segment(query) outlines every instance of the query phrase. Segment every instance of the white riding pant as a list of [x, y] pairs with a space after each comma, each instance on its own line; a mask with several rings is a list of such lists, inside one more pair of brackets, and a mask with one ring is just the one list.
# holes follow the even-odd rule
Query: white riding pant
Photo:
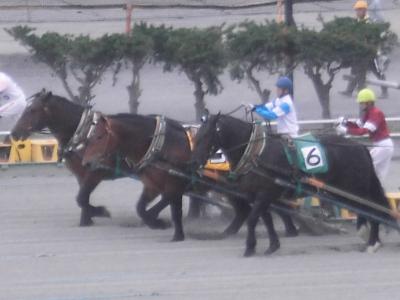
[[385, 178], [388, 172], [391, 160], [393, 155], [394, 149], [393, 141], [389, 138], [388, 138], [381, 141], [373, 143], [373, 147], [369, 149], [373, 162], [376, 174], [383, 185], [383, 183]]

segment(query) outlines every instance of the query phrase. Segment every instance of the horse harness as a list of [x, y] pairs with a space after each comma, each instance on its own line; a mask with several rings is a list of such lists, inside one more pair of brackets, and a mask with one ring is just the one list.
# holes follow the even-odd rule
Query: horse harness
[[60, 148], [59, 153], [59, 160], [60, 160], [70, 153], [75, 152], [81, 150], [85, 146], [84, 143], [91, 135], [96, 125], [98, 120], [101, 115], [101, 113], [94, 111], [90, 108], [85, 108], [82, 114], [78, 125], [73, 135], [66, 145], [62, 148]]
[[144, 168], [151, 163], [151, 162], [161, 151], [165, 141], [165, 137], [167, 124], [166, 120], [164, 116], [156, 116], [156, 124], [152, 140], [148, 149], [144, 155], [139, 162], [135, 163], [130, 159], [126, 157], [125, 160], [127, 164], [130, 168], [135, 170], [135, 172], [139, 172]]
[[265, 148], [266, 144], [266, 137], [267, 135], [264, 124], [258, 122], [253, 124], [253, 126], [251, 134], [245, 150], [235, 169], [230, 172], [231, 177], [235, 178], [241, 175], [247, 174], [255, 165], [259, 157], [263, 152]]

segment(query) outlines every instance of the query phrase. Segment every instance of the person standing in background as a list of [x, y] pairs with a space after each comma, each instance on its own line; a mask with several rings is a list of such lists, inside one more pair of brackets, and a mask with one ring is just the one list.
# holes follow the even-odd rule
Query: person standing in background
[[[384, 72], [387, 67], [389, 63], [389, 59], [382, 53], [382, 49], [378, 49], [376, 56], [369, 64], [367, 70], [361, 66], [352, 66], [351, 70], [351, 74], [353, 78], [349, 80], [346, 90], [339, 92], [343, 95], [348, 97], [352, 97], [353, 92], [356, 88], [359, 90], [365, 88], [366, 72], [370, 71], [380, 80], [385, 81], [386, 79]], [[381, 11], [382, 9], [380, 0], [372, 0], [371, 3], [372, 7], [368, 5], [367, 1], [363, 0], [357, 0], [353, 7], [355, 11], [357, 21], [361, 23], [380, 22], [384, 21], [382, 12]], [[384, 99], [388, 98], [388, 88], [383, 86], [381, 88], [381, 94], [378, 98]]]
[[385, 22], [383, 13], [382, 12], [382, 7], [381, 0], [371, 0], [368, 7], [369, 15], [372, 22], [381, 23]]
[[25, 108], [26, 106], [26, 98], [24, 93], [22, 89], [17, 85], [13, 79], [4, 72], [0, 72], [0, 130], [10, 130], [14, 125]]

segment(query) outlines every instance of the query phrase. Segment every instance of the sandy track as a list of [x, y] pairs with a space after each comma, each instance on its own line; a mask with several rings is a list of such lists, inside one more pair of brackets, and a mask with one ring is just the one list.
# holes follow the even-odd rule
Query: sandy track
[[80, 300], [87, 299], [289, 299], [372, 299], [397, 298], [392, 294], [398, 292], [400, 236], [393, 232], [381, 232], [386, 246], [374, 255], [359, 252], [360, 241], [351, 229], [349, 234], [319, 237], [301, 236], [297, 238], [281, 238], [282, 249], [271, 257], [265, 257], [263, 253], [267, 245], [263, 227], [259, 227], [258, 255], [252, 258], [242, 258], [245, 233], [243, 229], [236, 237], [225, 240], [197, 240], [192, 237], [197, 233], [214, 233], [223, 229], [224, 224], [214, 220], [186, 224], [187, 240], [179, 243], [171, 243], [172, 229], [161, 231], [151, 230], [142, 226], [133, 209], [141, 187], [139, 183], [127, 179], [103, 183], [93, 195], [94, 204], [106, 205], [111, 211], [113, 219], [97, 219], [95, 227], [83, 228], [77, 227], [79, 210], [73, 200], [77, 189], [76, 180], [61, 169], [52, 170], [38, 170], [34, 174], [20, 169], [1, 172], [0, 188], [2, 192], [0, 218], [0, 299]]

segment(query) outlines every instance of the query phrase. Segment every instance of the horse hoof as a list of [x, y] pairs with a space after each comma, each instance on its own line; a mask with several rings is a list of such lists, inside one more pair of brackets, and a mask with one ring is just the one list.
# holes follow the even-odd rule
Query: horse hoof
[[250, 257], [254, 255], [255, 253], [255, 249], [246, 249], [246, 251], [245, 251], [243, 256], [246, 257]]
[[367, 247], [366, 252], [370, 254], [376, 253], [382, 246], [382, 245], [379, 241], [374, 244], [375, 245], [369, 246]]
[[169, 222], [159, 219], [154, 219], [156, 220], [152, 220], [148, 225], [151, 229], [159, 229], [163, 230], [171, 227], [171, 224]]
[[229, 230], [224, 230], [221, 235], [224, 238], [226, 238], [233, 235], [237, 234], [237, 230], [233, 230], [227, 229]]
[[170, 241], [173, 242], [177, 242], [184, 241], [184, 236], [182, 235], [178, 235], [180, 236], [174, 236], [172, 240]]
[[298, 231], [296, 230], [292, 230], [294, 231], [289, 231], [285, 233], [286, 237], [297, 237], [298, 235]]
[[99, 217], [111, 218], [111, 213], [104, 207], [100, 207], [101, 211], [99, 215]]
[[366, 225], [360, 225], [362, 226], [358, 229], [357, 234], [364, 242], [368, 242], [369, 237], [370, 233], [370, 228]]
[[85, 220], [81, 220], [79, 226], [82, 227], [88, 227], [93, 225], [94, 223], [91, 219], [87, 219]]
[[265, 251], [265, 255], [269, 255], [277, 251], [280, 247], [280, 243], [279, 242], [277, 243], [271, 244], [269, 248]]

